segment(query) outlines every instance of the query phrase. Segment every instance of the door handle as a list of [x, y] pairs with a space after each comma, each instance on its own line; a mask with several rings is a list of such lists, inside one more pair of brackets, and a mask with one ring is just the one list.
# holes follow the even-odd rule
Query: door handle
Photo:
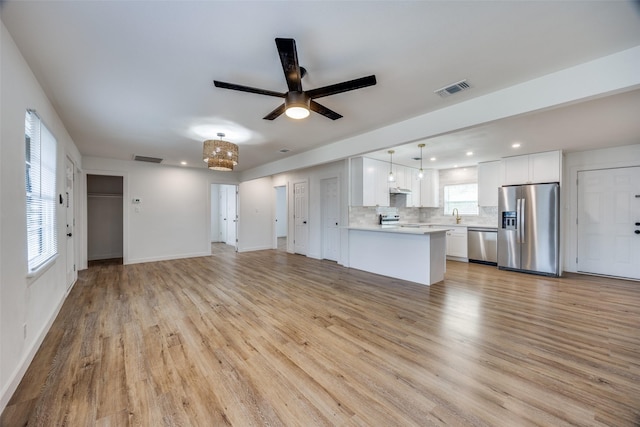
[[[69, 237], [72, 237], [72, 233], [67, 233], [68, 238]], [[638, 231], [637, 229], [636, 231]]]
[[338, 226], [338, 222], [336, 222], [335, 225]]
[[516, 243], [522, 243], [521, 240], [521, 199], [517, 198], [519, 199], [516, 199]]
[[635, 230], [634, 233], [636, 234], [640, 234], [640, 230]]
[[636, 222], [635, 225], [636, 226], [640, 226], [640, 222]]
[[525, 202], [526, 198], [522, 198], [521, 201], [521, 208], [520, 225], [521, 243], [526, 243], [525, 240], [525, 234], [526, 220], [525, 213], [526, 209]]
[[303, 221], [303, 224], [307, 224], [307, 221]]

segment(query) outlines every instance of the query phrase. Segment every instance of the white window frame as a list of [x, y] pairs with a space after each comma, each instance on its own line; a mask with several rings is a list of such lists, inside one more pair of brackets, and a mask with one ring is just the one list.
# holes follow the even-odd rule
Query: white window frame
[[444, 195], [444, 215], [449, 215], [453, 214], [453, 209], [458, 207], [459, 215], [479, 215], [478, 200], [478, 183], [466, 183], [462, 184], [445, 185], [443, 189]]
[[34, 110], [27, 110], [25, 117], [25, 181], [26, 203], [26, 226], [28, 277], [32, 277], [48, 267], [58, 254], [57, 237], [56, 204], [57, 143], [55, 138], [42, 122], [40, 118]]

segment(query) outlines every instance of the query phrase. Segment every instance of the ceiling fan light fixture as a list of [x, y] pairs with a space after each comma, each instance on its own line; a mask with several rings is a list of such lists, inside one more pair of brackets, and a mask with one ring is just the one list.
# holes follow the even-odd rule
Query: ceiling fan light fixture
[[285, 114], [289, 117], [296, 120], [307, 118], [310, 114], [310, 98], [303, 92], [289, 92], [285, 98]]

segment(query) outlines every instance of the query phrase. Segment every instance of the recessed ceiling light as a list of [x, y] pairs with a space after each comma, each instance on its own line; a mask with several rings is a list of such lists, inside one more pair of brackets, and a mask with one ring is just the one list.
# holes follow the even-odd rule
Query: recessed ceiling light
[[455, 166], [454, 164], [454, 168], [458, 168], [458, 167], [457, 163]]
[[512, 148], [518, 148], [522, 145], [521, 144], [516, 142], [517, 143], [513, 143], [512, 146]]
[[183, 165], [187, 165], [187, 162], [185, 161], [181, 161], [180, 164]]
[[436, 161], [436, 157], [432, 157], [431, 156], [430, 161]]
[[471, 151], [469, 151], [467, 152], [466, 153], [467, 156], [472, 156], [473, 154], [473, 152]]

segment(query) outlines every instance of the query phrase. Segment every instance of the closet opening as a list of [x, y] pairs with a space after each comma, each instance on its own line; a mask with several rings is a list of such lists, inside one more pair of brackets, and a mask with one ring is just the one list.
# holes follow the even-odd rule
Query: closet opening
[[99, 265], [123, 264], [123, 176], [95, 175], [87, 174], [87, 233], [88, 267]]

